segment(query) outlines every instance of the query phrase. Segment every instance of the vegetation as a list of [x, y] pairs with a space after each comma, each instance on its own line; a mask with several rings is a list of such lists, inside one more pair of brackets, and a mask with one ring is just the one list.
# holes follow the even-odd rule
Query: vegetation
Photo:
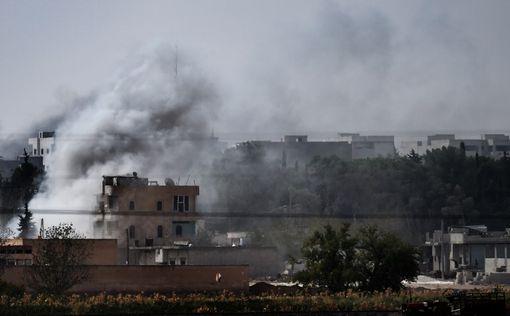
[[33, 225], [31, 222], [31, 213], [28, 209], [28, 205], [30, 201], [38, 191], [42, 181], [43, 172], [29, 162], [29, 155], [25, 152], [23, 162], [15, 169], [12, 175], [4, 175], [4, 177], [0, 177], [0, 210], [13, 214], [17, 212], [23, 206], [26, 212], [20, 217], [19, 228], [23, 228], [20, 231], [20, 237], [27, 237], [32, 233]]
[[90, 250], [88, 245], [83, 239], [85, 237], [77, 233], [72, 224], [61, 224], [59, 225], [50, 227], [44, 231], [44, 236], [45, 240], [33, 255], [33, 265], [29, 271], [30, 284], [35, 291], [51, 294], [62, 294], [69, 290], [70, 288], [86, 279], [88, 275], [88, 269], [84, 264], [90, 254]]
[[280, 161], [268, 161], [265, 157], [263, 148], [255, 143], [243, 143], [235, 150], [228, 151], [221, 160], [216, 162], [214, 178], [219, 183], [218, 188], [219, 202], [230, 211], [241, 211], [262, 212], [286, 210], [292, 212], [327, 214], [352, 216], [369, 215], [397, 215], [426, 218], [453, 217], [467, 221], [480, 216], [494, 216], [506, 214], [510, 211], [510, 159], [505, 157], [500, 160], [484, 157], [466, 157], [464, 150], [450, 147], [429, 151], [422, 157], [413, 152], [406, 157], [365, 159], [345, 161], [334, 156], [328, 157], [315, 157], [305, 169], [283, 168]]
[[[389, 291], [370, 293], [347, 291], [335, 294], [323, 293], [316, 294], [300, 293], [293, 295], [266, 295], [254, 296], [225, 293], [218, 295], [190, 294], [186, 295], [138, 294], [134, 295], [128, 294], [111, 295], [103, 293], [98, 295], [80, 295], [56, 296], [40, 295], [34, 296], [27, 294], [21, 297], [0, 296], [0, 315], [135, 315], [150, 314], [165, 315], [175, 313], [185, 314], [189, 313], [270, 312], [305, 312], [328, 311], [381, 311], [398, 310], [403, 303], [439, 300], [445, 301], [448, 295], [454, 294], [453, 290], [411, 290], [398, 293]], [[492, 291], [491, 288], [483, 291]]]
[[25, 204], [24, 212], [22, 215], [18, 215], [19, 220], [18, 224], [19, 238], [29, 238], [33, 237], [36, 231], [35, 224], [33, 220], [33, 216], [32, 212], [28, 209], [28, 203]]
[[333, 292], [343, 291], [352, 288], [368, 291], [383, 291], [387, 289], [398, 290], [403, 287], [402, 281], [415, 279], [419, 273], [418, 260], [418, 253], [416, 249], [402, 241], [393, 234], [380, 231], [374, 226], [368, 226], [361, 229], [356, 237], [351, 236], [348, 224], [344, 224], [337, 232], [330, 225], [324, 226], [324, 232], [317, 231], [305, 242], [302, 250], [306, 265], [305, 270], [296, 273], [296, 279], [305, 284], [324, 287]]

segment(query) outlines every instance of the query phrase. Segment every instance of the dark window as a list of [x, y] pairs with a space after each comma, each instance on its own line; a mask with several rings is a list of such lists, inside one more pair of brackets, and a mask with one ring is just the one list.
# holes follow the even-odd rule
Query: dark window
[[135, 209], [135, 205], [134, 201], [130, 201], [129, 204], [129, 210], [134, 210]]
[[175, 234], [177, 237], [181, 237], [182, 235], [182, 227], [181, 225], [177, 225], [175, 228]]
[[181, 257], [180, 260], [180, 265], [186, 265], [186, 258], [185, 257]]
[[184, 212], [185, 211], [189, 211], [189, 196], [174, 196], [174, 211]]
[[175, 265], [176, 261], [175, 258], [170, 258], [169, 261], [170, 265]]
[[146, 238], [145, 241], [145, 246], [148, 247], [152, 247], [153, 245], [153, 240], [152, 238], [148, 239], [150, 238]]
[[160, 211], [162, 210], [163, 206], [163, 205], [162, 201], [157, 201], [157, 210]]
[[37, 155], [37, 149], [34, 149], [34, 155]]
[[157, 237], [159, 238], [163, 238], [163, 226], [159, 225], [157, 227]]
[[129, 238], [134, 239], [135, 237], [135, 226], [133, 225], [132, 224], [129, 228]]

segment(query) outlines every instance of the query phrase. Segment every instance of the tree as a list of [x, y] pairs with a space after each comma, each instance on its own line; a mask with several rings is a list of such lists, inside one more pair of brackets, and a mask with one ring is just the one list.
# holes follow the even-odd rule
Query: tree
[[35, 224], [33, 221], [33, 216], [32, 212], [28, 209], [28, 203], [25, 203], [24, 215], [18, 215], [19, 219], [18, 226], [19, 235], [17, 236], [20, 238], [29, 238], [33, 236], [35, 232]]
[[310, 284], [320, 286], [325, 286], [330, 290], [334, 292], [344, 290], [353, 286], [358, 279], [355, 263], [356, 259], [356, 248], [357, 240], [350, 235], [349, 230], [349, 224], [344, 224], [339, 231], [335, 231], [330, 225], [326, 225], [323, 232], [319, 231], [315, 231], [310, 239], [305, 241], [302, 251], [305, 261], [305, 270], [296, 273], [296, 279], [305, 284]]
[[357, 251], [359, 271], [361, 276], [359, 284], [359, 289], [370, 291], [379, 291], [387, 289], [397, 290], [401, 288], [403, 280], [414, 280], [419, 273], [418, 258], [419, 254], [417, 249], [401, 240], [395, 234], [380, 231], [376, 226], [367, 226], [360, 229], [358, 236], [359, 243]]
[[84, 264], [87, 259], [90, 255], [90, 250], [88, 244], [82, 235], [78, 234], [72, 224], [62, 224], [50, 227], [44, 231], [44, 239], [37, 241], [41, 244], [33, 254], [33, 265], [30, 271], [29, 276], [32, 287], [37, 291], [53, 294], [62, 294], [67, 291], [73, 286], [85, 280], [88, 276], [88, 269]]
[[402, 287], [402, 280], [413, 280], [418, 275], [418, 254], [417, 249], [399, 239], [396, 235], [380, 231], [376, 226], [368, 226], [361, 229], [356, 237], [352, 237], [349, 232], [349, 224], [343, 224], [339, 231], [335, 231], [330, 225], [324, 226], [324, 232], [315, 231], [311, 238], [305, 241], [302, 251], [305, 262], [305, 270], [296, 274], [296, 279], [305, 284], [312, 285], [325, 286], [331, 291], [335, 292], [353, 288], [369, 291], [378, 291], [388, 289], [397, 290]]

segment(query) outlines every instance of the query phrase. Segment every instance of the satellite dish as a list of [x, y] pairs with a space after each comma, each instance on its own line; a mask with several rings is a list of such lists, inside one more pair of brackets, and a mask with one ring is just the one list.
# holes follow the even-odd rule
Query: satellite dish
[[165, 185], [170, 186], [175, 186], [175, 185], [174, 181], [170, 178], [165, 178]]

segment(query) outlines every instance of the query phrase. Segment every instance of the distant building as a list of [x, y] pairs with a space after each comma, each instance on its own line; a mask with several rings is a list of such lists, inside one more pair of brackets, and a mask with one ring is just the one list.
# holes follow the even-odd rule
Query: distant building
[[[16, 160], [12, 160], [4, 159], [4, 158], [0, 156], [0, 176], [5, 179], [6, 178], [10, 178], [12, 175], [15, 169], [23, 163], [25, 158], [23, 155], [19, 155]], [[43, 169], [43, 162], [42, 157], [37, 157], [29, 156], [28, 158], [28, 162], [35, 166], [37, 168], [41, 170]]]
[[401, 143], [402, 155], [408, 155], [413, 149], [417, 154], [424, 155], [427, 151], [431, 150], [451, 147], [459, 149], [464, 148], [465, 150], [466, 156], [473, 157], [477, 155], [499, 159], [510, 153], [510, 140], [509, 136], [501, 134], [486, 134], [482, 135], [481, 139], [457, 139], [454, 134], [436, 134], [434, 135], [428, 136], [426, 141], [419, 140], [415, 141], [405, 141]]
[[363, 136], [358, 133], [338, 133], [339, 137], [341, 141], [345, 141], [352, 145], [352, 159], [357, 159], [376, 158], [380, 157], [383, 158], [394, 157], [396, 153], [394, 136], [385, 136], [373, 135]]
[[304, 168], [315, 156], [328, 157], [333, 155], [347, 161], [352, 160], [352, 152], [351, 145], [346, 142], [336, 141], [309, 141], [307, 135], [286, 135], [283, 140], [279, 142], [273, 141], [253, 141], [253, 143], [260, 146], [264, 150], [265, 158], [271, 161], [280, 161], [283, 166], [289, 168]]
[[[490, 272], [493, 270], [501, 268], [501, 262], [507, 263], [510, 256], [510, 228], [503, 231], [488, 231], [486, 226], [482, 225], [476, 226], [457, 226], [449, 227], [446, 233], [436, 229], [432, 234], [427, 233], [424, 249], [424, 257], [428, 264], [428, 270], [436, 271], [440, 271], [447, 275], [456, 271], [466, 270], [474, 272]], [[494, 262], [487, 266], [487, 258], [500, 258]]]
[[40, 131], [36, 137], [30, 138], [28, 140], [29, 150], [29, 154], [33, 157], [42, 157], [42, 161], [45, 171], [48, 167], [48, 159], [50, 155], [54, 152], [55, 148], [55, 132]]
[[483, 137], [484, 140], [487, 141], [489, 154], [492, 158], [499, 159], [505, 156], [510, 155], [510, 137], [506, 135], [502, 134], [484, 134]]

